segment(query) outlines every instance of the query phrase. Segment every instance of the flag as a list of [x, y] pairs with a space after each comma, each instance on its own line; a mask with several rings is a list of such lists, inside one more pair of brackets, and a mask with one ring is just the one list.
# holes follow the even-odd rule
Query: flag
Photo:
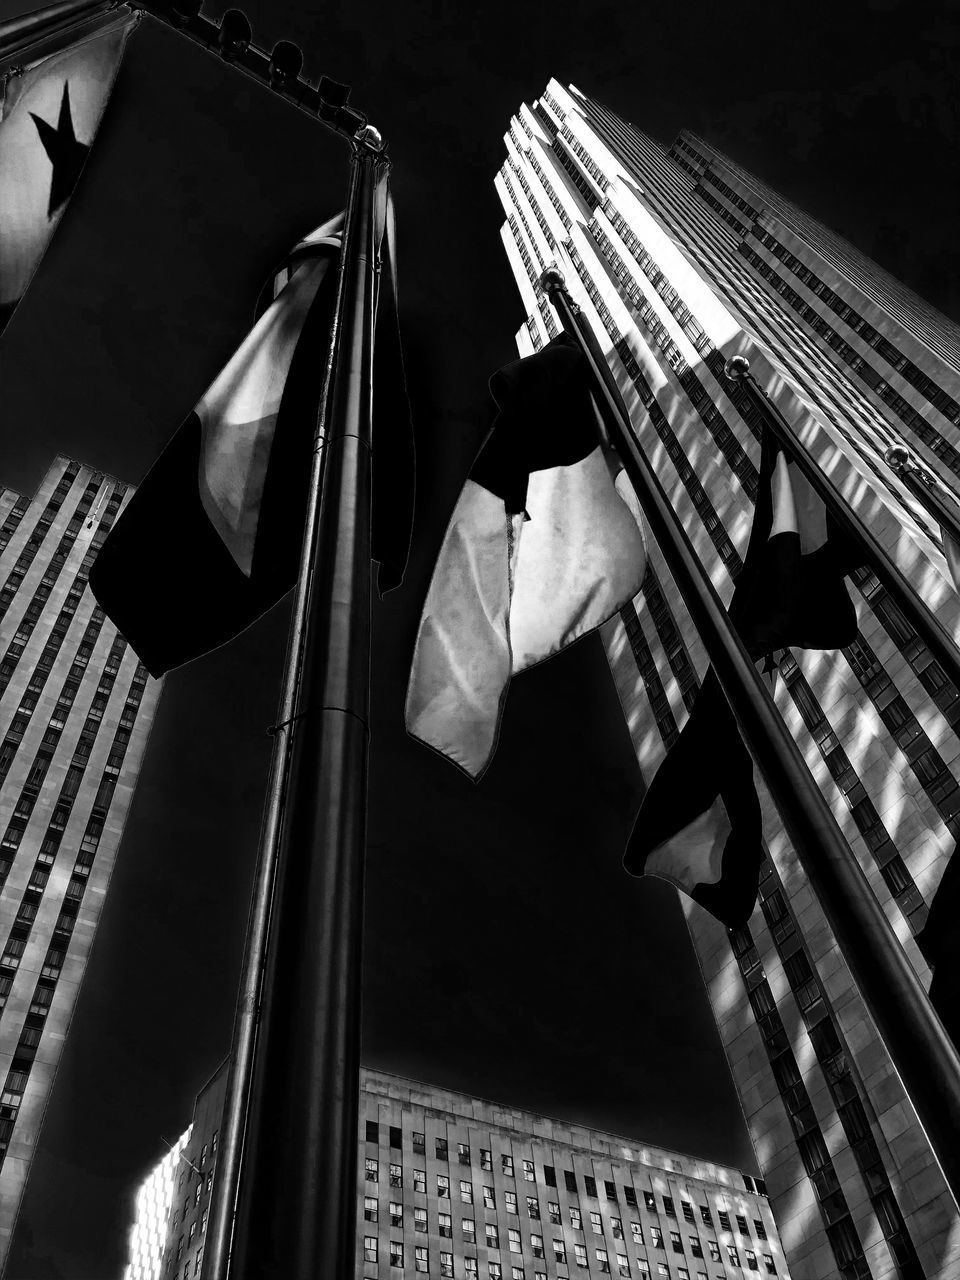
[[139, 17], [124, 7], [119, 10], [116, 22], [41, 60], [0, 71], [0, 332], [5, 327], [25, 290], [58, 224], [82, 170], [110, 94], [128, 36]]
[[[755, 906], [762, 858], [762, 814], [753, 779], [753, 764], [714, 671], [708, 671], [688, 720], [660, 766], [642, 802], [623, 858], [630, 875], [652, 874], [668, 880], [732, 929], [745, 925]], [[788, 647], [834, 649], [853, 643], [858, 621], [843, 578], [857, 559], [811, 486], [766, 433], [763, 439], [758, 497], [748, 550], [728, 612], [750, 655], [769, 677], [773, 652]]]
[[[274, 278], [272, 293], [250, 333], [201, 399], [124, 508], [91, 569], [90, 584], [97, 599], [152, 675], [158, 676], [229, 641], [277, 602], [296, 582], [305, 521], [313, 443], [335, 302], [342, 219], [340, 214], [299, 243]], [[379, 397], [378, 423], [385, 418], [382, 444], [378, 433], [374, 467], [389, 467], [391, 484], [374, 482], [384, 501], [373, 519], [374, 556], [381, 561], [381, 589], [386, 590], [400, 582], [408, 548], [412, 501], [403, 434], [406, 403], [396, 384]], [[378, 332], [384, 328], [387, 372], [398, 372], [398, 354], [389, 352], [397, 331], [389, 245], [385, 245]], [[392, 211], [381, 200], [379, 225], [392, 223]]]
[[442, 753], [475, 779], [484, 772], [493, 754], [510, 677], [547, 658], [602, 624], [640, 592], [646, 556], [637, 501], [613, 457], [599, 443], [587, 365], [575, 342], [564, 333], [534, 356], [513, 362], [492, 375], [490, 389], [499, 412], [461, 492], [438, 555], [416, 638], [406, 700], [406, 723], [409, 734]]

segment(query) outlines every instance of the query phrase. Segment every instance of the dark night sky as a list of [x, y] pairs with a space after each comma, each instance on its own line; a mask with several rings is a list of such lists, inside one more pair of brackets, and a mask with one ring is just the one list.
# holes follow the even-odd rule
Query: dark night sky
[[[618, 866], [638, 791], [635, 760], [599, 643], [592, 639], [513, 686], [496, 763], [478, 788], [403, 734], [405, 671], [432, 555], [489, 417], [486, 376], [515, 354], [512, 336], [524, 317], [497, 235], [502, 215], [492, 187], [509, 113], [541, 92], [550, 75], [578, 84], [664, 142], [691, 126], [857, 244], [950, 314], [960, 313], [960, 250], [956, 247], [958, 6], [954, 3], [809, 3], [785, 20], [771, 4], [490, 3], [483, 6], [329, 3], [246, 1], [258, 44], [293, 38], [307, 50], [305, 71], [352, 82], [355, 102], [390, 138], [399, 226], [401, 305], [416, 420], [420, 488], [412, 565], [404, 588], [376, 606], [363, 1041], [365, 1063], [753, 1168], [753, 1159], [674, 892], [660, 883], [628, 881]], [[346, 159], [325, 131], [161, 28], [146, 22], [134, 38], [87, 173], [0, 352], [4, 407], [0, 480], [31, 493], [56, 450], [136, 482], [237, 344], [269, 267], [297, 237], [341, 205]], [[113, 1280], [120, 1275], [135, 1186], [189, 1119], [194, 1096], [227, 1049], [230, 1026], [286, 625], [285, 604], [230, 647], [169, 676], [26, 1193], [8, 1280]], [[0, 0], [0, 18], [19, 12], [20, 0]]]

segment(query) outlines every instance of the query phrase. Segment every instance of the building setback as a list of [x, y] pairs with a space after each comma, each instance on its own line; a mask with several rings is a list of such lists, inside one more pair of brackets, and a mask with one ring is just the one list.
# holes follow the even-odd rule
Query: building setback
[[[689, 132], [666, 149], [577, 89], [552, 81], [533, 107], [521, 106], [505, 138], [508, 157], [494, 180], [507, 217], [501, 236], [529, 318], [516, 337], [521, 355], [538, 349], [559, 331], [557, 317], [537, 284], [543, 268], [555, 260], [609, 358], [641, 444], [721, 596], [728, 603], [745, 552], [757, 490], [760, 427], [747, 396], [722, 378], [725, 358], [742, 353], [807, 450], [952, 635], [960, 628], [960, 613], [936, 529], [882, 461], [888, 446], [905, 442], [955, 493], [960, 485], [960, 340], [957, 327], [846, 243]], [[761, 786], [766, 847], [760, 903], [747, 928], [731, 933], [685, 898], [684, 911], [795, 1280], [948, 1279], [960, 1274], [960, 1220], [935, 1160], [769, 797]], [[850, 577], [860, 625], [857, 641], [840, 653], [782, 652], [775, 699], [911, 962], [927, 986], [931, 974], [915, 942], [960, 827], [960, 693], [923, 645], [876, 577], [864, 568]], [[707, 662], [700, 642], [655, 544], [643, 594], [604, 631], [608, 655], [644, 779], [649, 782], [688, 715]]]
[[132, 488], [64, 457], [57, 457], [32, 500], [3, 489], [0, 499], [0, 1084], [0, 1262], [3, 1266], [46, 1105], [112, 871], [160, 689], [98, 607], [86, 583], [90, 565]]
[[[724, 1280], [742, 1269], [789, 1279], [773, 1216], [761, 1183], [740, 1171], [366, 1068], [361, 1070], [358, 1176], [356, 1280], [383, 1280], [405, 1273], [486, 1280], [550, 1280], [579, 1274], [629, 1276], [642, 1280]], [[166, 1246], [161, 1264], [143, 1242], [158, 1238], [156, 1189], [169, 1175], [170, 1155], [151, 1172], [138, 1193], [126, 1280], [189, 1280], [200, 1275], [225, 1085], [225, 1063], [198, 1097], [192, 1127], [181, 1141], [175, 1188], [166, 1202]]]

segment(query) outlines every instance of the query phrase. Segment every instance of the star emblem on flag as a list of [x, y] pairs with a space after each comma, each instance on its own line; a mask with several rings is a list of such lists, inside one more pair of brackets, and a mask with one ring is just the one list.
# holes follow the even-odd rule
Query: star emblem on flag
[[52, 165], [51, 184], [47, 215], [49, 220], [66, 203], [77, 181], [90, 147], [78, 141], [75, 135], [69, 95], [69, 81], [64, 81], [58, 119], [56, 128], [34, 112], [30, 113], [38, 132], [40, 141]]

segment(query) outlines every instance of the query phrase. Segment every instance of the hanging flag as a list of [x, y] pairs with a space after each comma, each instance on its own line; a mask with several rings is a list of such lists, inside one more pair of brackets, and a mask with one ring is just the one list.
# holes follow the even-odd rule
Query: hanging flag
[[475, 779], [484, 772], [494, 752], [502, 710], [511, 677], [545, 659], [605, 622], [640, 592], [646, 560], [639, 509], [619, 465], [598, 442], [596, 410], [591, 399], [585, 362], [575, 342], [563, 333], [536, 355], [510, 363], [492, 376], [489, 388], [500, 411], [459, 497], [439, 553], [416, 639], [406, 701], [407, 732], [446, 756]]
[[71, 45], [30, 64], [28, 52], [21, 57], [24, 65], [0, 69], [0, 332], [5, 327], [40, 261], [76, 185], [96, 133], [120, 63], [127, 38], [139, 16], [129, 9], [121, 6], [113, 23]]
[[[762, 824], [751, 759], [714, 671], [708, 671], [688, 720], [660, 766], [642, 802], [624, 857], [624, 866], [631, 875], [653, 874], [668, 880], [732, 929], [744, 926], [755, 908], [762, 857]], [[769, 678], [773, 652], [788, 647], [831, 649], [851, 644], [857, 633], [856, 613], [843, 579], [857, 560], [808, 482], [767, 434], [763, 440], [758, 497], [748, 550], [728, 612], [750, 655]]]
[[[133, 495], [106, 540], [91, 570], [90, 586], [101, 605], [154, 677], [227, 643], [275, 603], [295, 584], [303, 538], [313, 441], [335, 303], [342, 214], [299, 243], [274, 279], [274, 294], [240, 348], [218, 376]], [[381, 590], [400, 582], [408, 550], [412, 499], [399, 491], [392, 506], [385, 501], [374, 515], [374, 556], [381, 561]], [[375, 466], [389, 466], [394, 491], [412, 490], [402, 446], [389, 437], [402, 435], [408, 413], [401, 383], [377, 396], [377, 423], [384, 419], [383, 448], [375, 450]], [[396, 336], [392, 258], [385, 245], [378, 329], [387, 328], [385, 365], [399, 372], [389, 357], [390, 340]], [[381, 201], [381, 226], [393, 216]], [[375, 493], [387, 493], [382, 479]]]

